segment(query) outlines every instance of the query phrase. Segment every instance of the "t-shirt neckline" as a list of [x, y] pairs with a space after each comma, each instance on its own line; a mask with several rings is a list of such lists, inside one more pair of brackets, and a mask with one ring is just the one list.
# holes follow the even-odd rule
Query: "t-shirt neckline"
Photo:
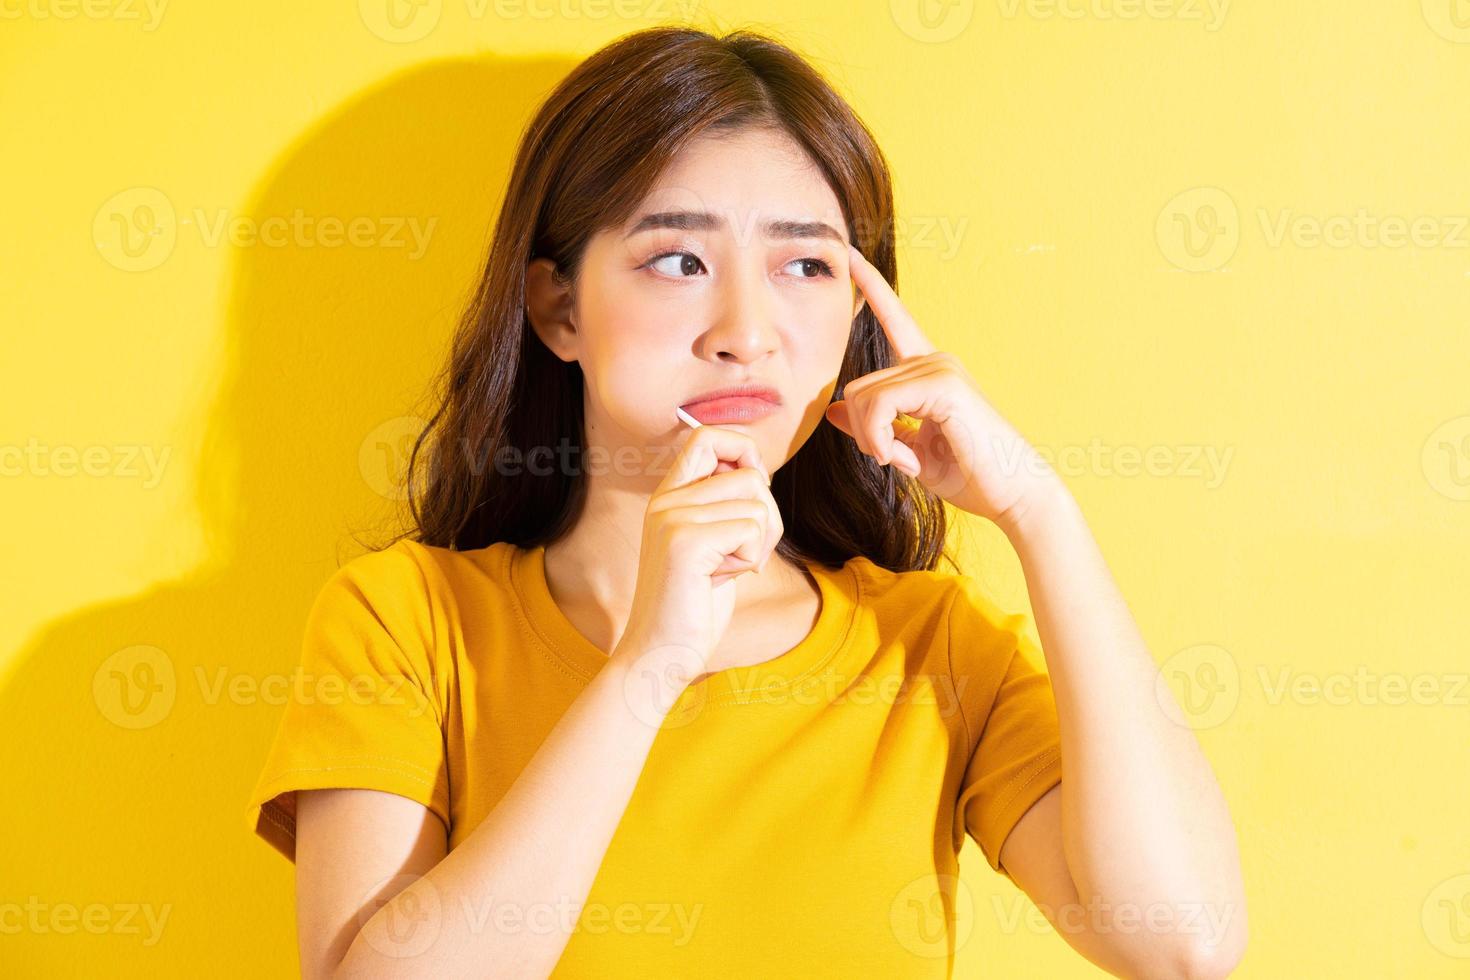
[[[670, 714], [697, 706], [701, 709], [724, 703], [751, 703], [771, 700], [771, 695], [815, 682], [832, 670], [851, 631], [861, 599], [860, 581], [850, 562], [835, 570], [814, 561], [804, 565], [817, 583], [822, 598], [815, 624], [801, 642], [778, 656], [758, 664], [722, 669], [688, 686]], [[506, 552], [504, 561], [518, 610], [527, 627], [552, 655], [578, 677], [590, 681], [609, 661], [609, 656], [578, 631], [553, 600], [546, 577], [544, 544], [527, 549], [502, 541]]]

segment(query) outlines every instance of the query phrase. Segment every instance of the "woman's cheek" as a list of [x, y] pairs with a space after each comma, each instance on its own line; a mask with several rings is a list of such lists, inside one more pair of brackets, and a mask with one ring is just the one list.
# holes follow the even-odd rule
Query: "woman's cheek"
[[598, 372], [605, 409], [619, 426], [628, 432], [643, 431], [651, 436], [665, 432], [679, 424], [674, 411], [687, 385], [687, 364], [674, 364], [670, 356], [672, 350], [657, 346], [650, 338], [630, 333], [603, 353]]

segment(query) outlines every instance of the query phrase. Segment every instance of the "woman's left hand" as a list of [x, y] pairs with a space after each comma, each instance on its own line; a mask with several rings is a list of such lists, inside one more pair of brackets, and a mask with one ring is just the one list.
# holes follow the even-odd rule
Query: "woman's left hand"
[[[850, 245], [849, 250], [852, 277], [883, 328], [899, 363], [852, 380], [845, 386], [843, 399], [828, 406], [825, 417], [837, 428], [853, 438], [864, 453], [915, 478], [929, 490], [964, 511], [988, 518], [1005, 527], [1042, 495], [1055, 491], [1061, 482], [1049, 465], [985, 399], [975, 381], [955, 355], [937, 349], [927, 338], [881, 273]], [[905, 422], [900, 414], [919, 420], [917, 427]]]

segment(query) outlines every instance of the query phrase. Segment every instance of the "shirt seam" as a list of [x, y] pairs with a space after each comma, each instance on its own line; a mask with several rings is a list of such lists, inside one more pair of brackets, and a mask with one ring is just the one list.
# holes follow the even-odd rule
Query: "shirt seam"
[[[365, 757], [360, 759], [333, 760], [343, 762], [348, 764], [334, 764], [312, 767], [300, 767], [278, 770], [266, 785], [267, 789], [288, 776], [307, 773], [317, 773], [344, 770], [368, 770], [388, 772], [409, 778], [432, 788], [435, 782], [424, 773], [428, 771], [409, 763], [403, 763], [394, 759]], [[361, 763], [374, 761], [381, 762], [392, 762], [393, 766], [365, 765]]]
[[416, 770], [428, 776], [432, 775], [433, 771], [429, 768], [403, 759], [395, 756], [389, 756], [367, 755], [368, 756], [334, 756], [327, 761], [334, 763], [375, 762], [386, 762], [406, 768]]
[[517, 575], [516, 559], [517, 555], [514, 545], [507, 545], [503, 554], [503, 576], [509, 587], [518, 628], [521, 633], [552, 667], [571, 679], [590, 683], [594, 675], [583, 672], [560, 655], [550, 638], [543, 636], [538, 628], [525, 613], [526, 598]]
[[[767, 692], [788, 691], [827, 668], [846, 646], [866, 594], [863, 589], [862, 577], [849, 563], [841, 567], [853, 583], [854, 599], [846, 621], [828, 653], [803, 673], [781, 685], [765, 685], [754, 690], [725, 694], [699, 702], [697, 708], [691, 705], [690, 711], [735, 704], [757, 703], [754, 697]], [[595, 674], [581, 672], [580, 668], [566, 660], [556, 649], [555, 643], [541, 631], [525, 612], [525, 596], [516, 574], [515, 551], [507, 548], [504, 575], [510, 586], [518, 628], [554, 667], [574, 679], [590, 683]], [[676, 717], [687, 712], [671, 711], [670, 715]]]
[[945, 612], [946, 652], [946, 665], [952, 690], [955, 690], [964, 737], [965, 750], [967, 754], [977, 747], [971, 740], [970, 725], [965, 713], [963, 698], [958, 693], [959, 689], [954, 670], [954, 657], [953, 609], [964, 587], [963, 582], [959, 582], [953, 590]]
[[429, 635], [425, 649], [431, 673], [432, 695], [431, 701], [435, 707], [436, 720], [442, 735], [446, 725], [446, 716], [445, 707], [439, 703], [442, 677], [442, 666], [439, 661], [442, 652], [438, 651], [437, 634], [437, 622], [435, 618], [434, 605], [428, 576], [413, 546], [418, 543], [406, 538], [400, 540], [399, 544], [405, 545], [402, 550], [413, 565], [423, 586], [422, 592], [428, 617]]
[[815, 678], [829, 667], [846, 647], [865, 597], [861, 577], [849, 563], [843, 569], [851, 578], [854, 584], [854, 601], [841, 633], [834, 641], [831, 650], [804, 673], [780, 685], [766, 685], [750, 690], [727, 693], [692, 705], [678, 715], [733, 703], [746, 704], [757, 703], [760, 695], [770, 692], [791, 692], [807, 681]]
[[1005, 812], [1020, 795], [1023, 790], [1032, 783], [1050, 767], [1054, 761], [1059, 761], [1061, 757], [1059, 745], [1050, 745], [1038, 756], [1034, 758], [1029, 766], [1024, 768], [1013, 777], [1001, 791], [1007, 795], [1002, 796], [997, 805], [999, 811]]

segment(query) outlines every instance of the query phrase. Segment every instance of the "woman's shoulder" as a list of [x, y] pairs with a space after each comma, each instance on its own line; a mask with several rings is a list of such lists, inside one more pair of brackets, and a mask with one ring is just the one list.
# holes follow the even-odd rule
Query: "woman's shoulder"
[[863, 600], [868, 603], [913, 608], [935, 604], [946, 605], [963, 590], [979, 588], [969, 575], [960, 572], [931, 569], [894, 570], [879, 564], [868, 557], [859, 555], [848, 559], [843, 568], [851, 573], [861, 589]]
[[430, 544], [408, 537], [402, 537], [385, 546], [359, 554], [341, 563], [324, 587], [328, 591], [348, 590], [375, 604], [385, 602], [395, 605], [410, 603], [437, 609], [454, 603], [468, 591], [482, 598], [506, 577], [508, 544], [498, 543], [483, 548], [466, 551]]
[[982, 578], [961, 570], [893, 570], [878, 564], [863, 555], [848, 560], [844, 566], [855, 578], [858, 604], [869, 609], [879, 621], [923, 625], [932, 635], [948, 637], [956, 632], [971, 639], [982, 634], [1004, 642], [1026, 628], [1026, 612], [1012, 609]]

